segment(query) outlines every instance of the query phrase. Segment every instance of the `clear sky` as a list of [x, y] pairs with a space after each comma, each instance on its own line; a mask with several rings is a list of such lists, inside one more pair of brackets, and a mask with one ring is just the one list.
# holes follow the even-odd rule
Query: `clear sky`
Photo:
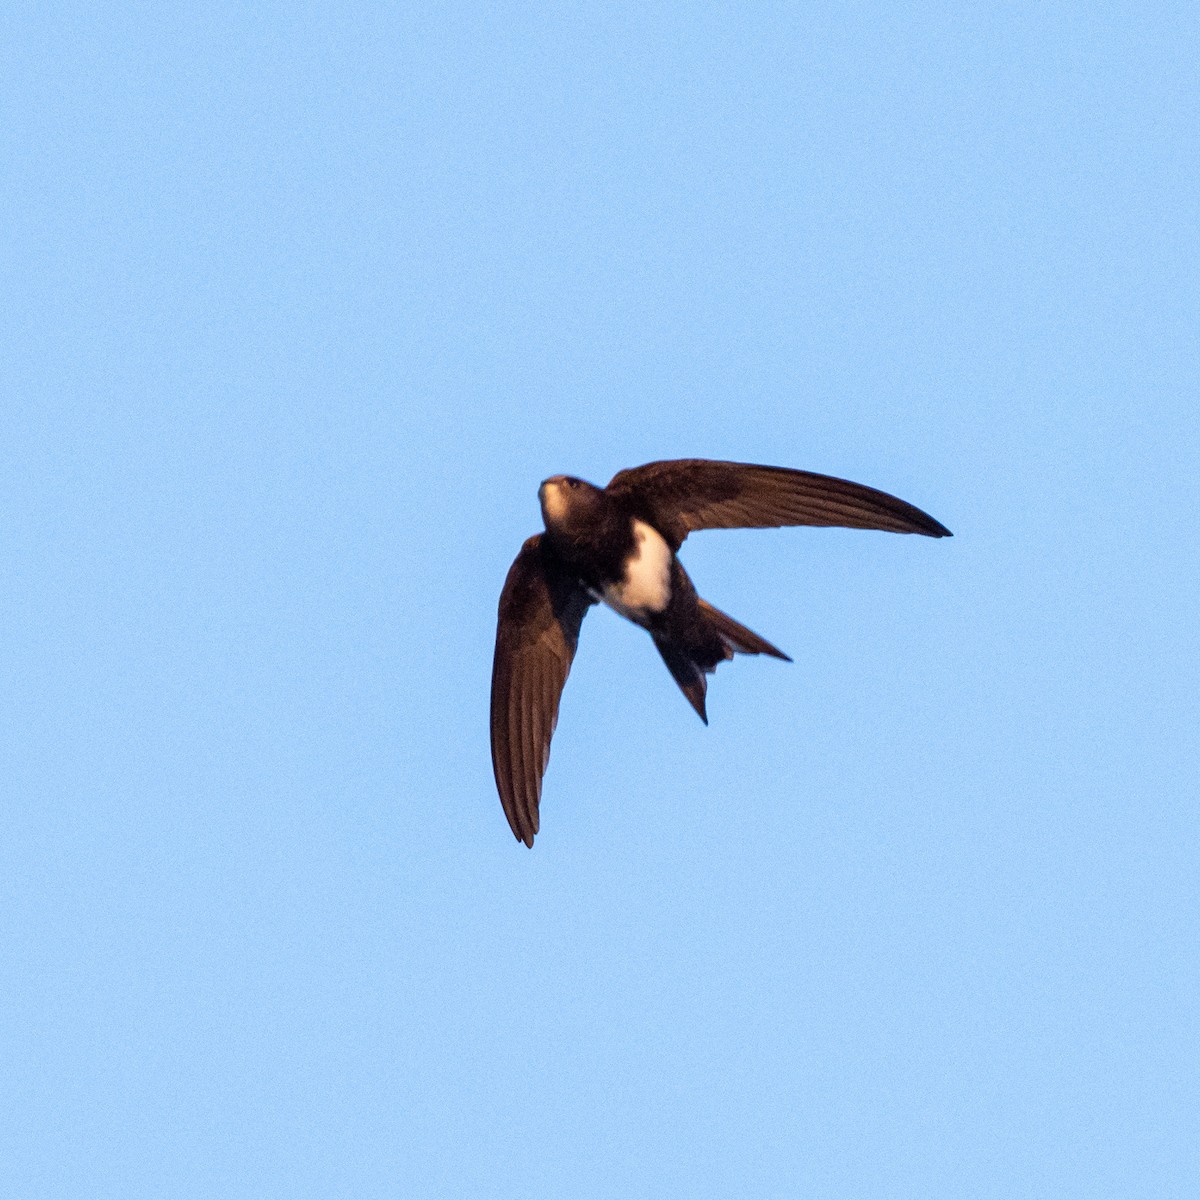
[[[1200, 816], [1197, 801], [1200, 12], [1194, 3], [1038, 3], [1003, 4], [25, 5], [7, 8], [0, 85], [4, 201], [0, 445], [0, 1054], [0, 1194], [19, 1198], [184, 1197], [1187, 1197], [1200, 1179]], [[618, 468], [681, 455], [780, 463], [846, 476], [899, 494], [949, 525], [953, 541], [827, 530], [699, 533], [682, 552], [701, 593], [791, 654], [795, 664], [741, 658], [712, 679], [706, 730], [677, 691], [645, 635], [604, 609], [589, 614], [561, 714], [534, 851], [513, 841], [490, 778], [486, 713], [497, 594], [520, 541], [540, 527], [536, 484], [557, 471], [605, 482]]]

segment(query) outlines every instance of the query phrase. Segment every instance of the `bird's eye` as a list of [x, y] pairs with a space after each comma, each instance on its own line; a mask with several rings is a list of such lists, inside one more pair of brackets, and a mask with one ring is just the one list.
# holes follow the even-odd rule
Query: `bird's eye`
[[572, 478], [568, 478], [566, 481], [569, 488], [573, 489], [577, 488], [579, 480]]

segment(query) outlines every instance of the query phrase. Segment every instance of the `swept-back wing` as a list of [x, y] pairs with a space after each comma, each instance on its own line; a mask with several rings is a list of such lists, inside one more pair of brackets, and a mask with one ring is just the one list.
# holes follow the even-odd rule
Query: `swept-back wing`
[[915, 506], [879, 490], [831, 476], [779, 467], [696, 459], [659, 461], [619, 472], [609, 483], [606, 491], [625, 499], [665, 536], [676, 551], [691, 531], [713, 528], [806, 526], [837, 526], [922, 534], [934, 537], [951, 536], [945, 526]]
[[581, 621], [592, 600], [538, 535], [527, 539], [510, 569], [500, 597], [491, 691], [491, 745], [494, 776], [506, 817], [517, 839], [531, 847], [539, 826], [539, 807], [543, 775], [548, 761], [551, 738], [556, 724], [560, 699], [575, 653]]

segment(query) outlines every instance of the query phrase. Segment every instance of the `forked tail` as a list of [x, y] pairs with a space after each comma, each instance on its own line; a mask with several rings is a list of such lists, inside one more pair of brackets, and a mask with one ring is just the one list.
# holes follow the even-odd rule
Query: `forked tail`
[[754, 655], [765, 654], [788, 662], [792, 661], [787, 655], [755, 633], [698, 597], [698, 620], [687, 630], [685, 638], [653, 635], [655, 644], [674, 679], [702, 720], [707, 724], [706, 705], [707, 676], [722, 662], [732, 659], [735, 653]]

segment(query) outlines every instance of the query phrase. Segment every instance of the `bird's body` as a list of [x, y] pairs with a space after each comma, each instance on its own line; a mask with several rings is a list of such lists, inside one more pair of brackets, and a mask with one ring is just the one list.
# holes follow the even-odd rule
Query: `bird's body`
[[501, 596], [493, 672], [491, 718], [493, 764], [499, 793], [515, 836], [531, 846], [538, 827], [541, 786], [559, 702], [586, 609], [599, 601], [648, 632], [678, 685], [706, 724], [706, 676], [736, 653], [763, 654], [790, 661], [784, 653], [700, 598], [676, 554], [689, 531], [702, 528], [839, 525], [946, 536], [950, 531], [917, 508], [877, 490], [810, 472], [704, 460], [675, 460], [622, 471], [603, 489], [572, 476], [551, 476], [538, 489], [546, 532], [528, 539], [511, 568]]
[[568, 569], [574, 572], [591, 598], [648, 631], [674, 678], [706, 725], [705, 675], [736, 652], [763, 653], [787, 659], [780, 651], [702, 602], [667, 538], [641, 514], [627, 495], [598, 488], [574, 477], [556, 476], [544, 482], [539, 490], [548, 544]]
[[668, 609], [673, 592], [672, 581], [673, 568], [677, 561], [660, 533], [644, 522], [632, 517], [630, 524], [632, 546], [624, 560], [620, 576], [608, 582], [593, 595], [624, 617], [646, 628]]

